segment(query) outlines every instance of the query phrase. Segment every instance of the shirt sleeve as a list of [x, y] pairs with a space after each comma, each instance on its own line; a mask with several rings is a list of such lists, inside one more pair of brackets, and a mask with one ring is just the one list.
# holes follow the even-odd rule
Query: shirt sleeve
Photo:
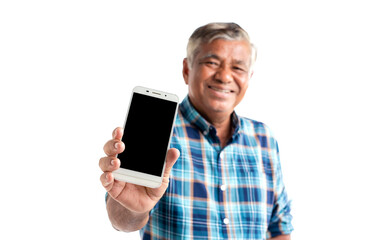
[[291, 210], [291, 202], [288, 197], [284, 184], [283, 180], [281, 167], [279, 159], [279, 155], [278, 144], [274, 139], [275, 150], [274, 148], [276, 158], [273, 164], [275, 168], [276, 180], [274, 189], [275, 191], [275, 195], [273, 209], [268, 227], [268, 238], [279, 236], [277, 235], [285, 235], [289, 234], [293, 231], [293, 227], [291, 223], [292, 219]]

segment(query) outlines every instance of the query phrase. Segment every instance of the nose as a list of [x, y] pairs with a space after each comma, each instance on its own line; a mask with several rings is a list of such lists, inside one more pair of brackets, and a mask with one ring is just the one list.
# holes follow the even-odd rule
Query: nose
[[223, 67], [218, 68], [216, 73], [215, 76], [215, 80], [222, 83], [229, 83], [233, 81], [233, 78], [232, 73], [230, 68], [226, 66], [221, 66]]

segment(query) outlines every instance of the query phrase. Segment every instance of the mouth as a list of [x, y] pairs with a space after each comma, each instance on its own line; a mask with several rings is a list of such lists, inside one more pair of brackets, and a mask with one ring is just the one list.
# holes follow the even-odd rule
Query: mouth
[[229, 89], [224, 89], [211, 86], [208, 86], [209, 88], [215, 91], [222, 93], [230, 93], [235, 92]]

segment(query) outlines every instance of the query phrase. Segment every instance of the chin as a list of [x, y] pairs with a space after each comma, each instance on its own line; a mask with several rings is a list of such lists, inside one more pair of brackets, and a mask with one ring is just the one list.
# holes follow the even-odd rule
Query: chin
[[224, 104], [223, 103], [219, 104], [216, 104], [211, 106], [211, 108], [214, 112], [219, 113], [223, 113], [228, 112], [232, 113], [233, 111], [230, 107], [229, 109], [230, 104], [226, 103], [228, 104]]

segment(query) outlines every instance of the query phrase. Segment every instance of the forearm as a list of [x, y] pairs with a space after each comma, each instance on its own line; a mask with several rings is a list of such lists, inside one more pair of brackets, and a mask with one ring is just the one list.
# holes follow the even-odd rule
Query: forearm
[[129, 210], [124, 207], [109, 196], [108, 195], [107, 202], [107, 210], [110, 221], [114, 228], [120, 231], [129, 232], [140, 230], [143, 226], [144, 227], [147, 222], [149, 218], [149, 212], [145, 213], [136, 213]]
[[280, 235], [278, 236], [273, 238], [267, 239], [270, 240], [291, 240], [291, 239], [290, 235]]

